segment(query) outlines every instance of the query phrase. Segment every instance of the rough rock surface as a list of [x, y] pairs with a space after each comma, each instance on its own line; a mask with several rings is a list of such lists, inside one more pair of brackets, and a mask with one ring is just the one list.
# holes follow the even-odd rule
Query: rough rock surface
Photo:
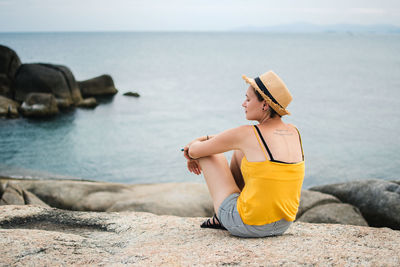
[[41, 93], [31, 93], [27, 95], [26, 100], [22, 104], [20, 108], [20, 112], [27, 117], [46, 117], [53, 116], [59, 113], [59, 111], [56, 99], [53, 94]]
[[205, 184], [195, 183], [182, 183], [148, 184], [128, 185], [111, 183], [65, 180], [16, 180], [0, 179], [0, 183], [7, 183], [10, 185], [17, 185], [21, 188], [34, 194], [50, 206], [68, 210], [91, 211], [143, 211], [161, 215], [194, 216], [209, 216], [213, 214], [213, 207], [212, 202]]
[[115, 88], [114, 83], [112, 77], [109, 75], [103, 75], [87, 80], [78, 82], [79, 87], [81, 91], [82, 96], [85, 97], [105, 96], [109, 95], [113, 95], [117, 93], [119, 91]]
[[368, 224], [361, 214], [359, 210], [355, 207], [349, 204], [343, 203], [327, 203], [329, 204], [320, 205], [306, 211], [299, 217], [298, 221], [304, 222], [317, 223], [330, 223], [345, 224], [363, 226], [368, 226]]
[[373, 266], [400, 266], [400, 232], [385, 228], [374, 228], [344, 225], [311, 224], [296, 222], [284, 235], [276, 237], [243, 239], [231, 236], [227, 231], [200, 228], [199, 225], [205, 218], [186, 218], [171, 216], [159, 216], [147, 213], [133, 212], [113, 213], [75, 212], [32, 206], [0, 206], [0, 266], [56, 266], [60, 265], [91, 266], [116, 265], [139, 266], [224, 266], [228, 265], [249, 266], [306, 265]]
[[4, 97], [0, 95], [0, 117], [5, 117], [14, 118], [19, 117], [18, 109], [20, 106], [20, 104], [18, 102], [14, 101], [11, 99]]
[[369, 225], [378, 227], [385, 226], [389, 227], [393, 229], [400, 230], [400, 185], [389, 181], [381, 180], [364, 180], [360, 181], [318, 186], [309, 189], [312, 190], [334, 195], [343, 202], [351, 204], [357, 207], [361, 212], [363, 216], [367, 221]]
[[9, 98], [13, 98], [13, 90], [12, 86], [14, 79], [16, 73], [21, 64], [21, 62], [18, 56], [15, 51], [5, 46], [0, 45], [0, 94]]

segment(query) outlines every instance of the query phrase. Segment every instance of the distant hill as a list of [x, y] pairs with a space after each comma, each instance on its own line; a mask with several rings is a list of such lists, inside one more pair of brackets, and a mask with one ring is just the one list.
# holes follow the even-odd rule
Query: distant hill
[[309, 23], [295, 23], [291, 24], [287, 24], [261, 27], [246, 26], [232, 29], [232, 31], [255, 32], [277, 32], [300, 33], [336, 32], [373, 33], [400, 33], [400, 27], [392, 25], [382, 24], [365, 25], [349, 24], [320, 25], [313, 24]]

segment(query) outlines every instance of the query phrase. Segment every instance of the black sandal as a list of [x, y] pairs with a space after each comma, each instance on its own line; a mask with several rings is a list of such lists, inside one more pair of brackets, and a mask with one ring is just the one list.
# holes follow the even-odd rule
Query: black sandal
[[[206, 228], [219, 229], [226, 230], [226, 229], [221, 223], [217, 217], [215, 213], [213, 216], [213, 217], [206, 220], [199, 226], [202, 228]], [[212, 219], [212, 223], [211, 221]]]

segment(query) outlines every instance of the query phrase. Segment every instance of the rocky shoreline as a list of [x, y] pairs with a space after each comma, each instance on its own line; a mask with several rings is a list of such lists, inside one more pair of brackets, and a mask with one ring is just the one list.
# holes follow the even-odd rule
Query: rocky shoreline
[[112, 77], [106, 74], [83, 81], [76, 81], [72, 72], [67, 66], [45, 63], [22, 63], [19, 57], [15, 51], [8, 47], [0, 45], [0, 117], [11, 118], [17, 118], [21, 115], [25, 117], [36, 118], [50, 117], [58, 114], [64, 110], [76, 107], [85, 108], [95, 108], [98, 104], [98, 98], [116, 95], [118, 91], [115, 87]]
[[205, 184], [195, 183], [175, 183], [130, 185], [111, 183], [69, 180], [23, 180], [0, 177], [0, 239], [2, 256], [0, 265], [116, 265], [239, 265], [243, 266], [276, 265], [373, 265], [400, 266], [400, 228], [400, 182], [379, 180], [356, 181], [343, 184], [321, 186], [302, 191], [301, 202], [297, 220], [284, 236], [256, 239], [242, 239], [231, 236], [226, 231], [202, 229], [198, 226], [204, 219], [212, 214], [212, 204]]

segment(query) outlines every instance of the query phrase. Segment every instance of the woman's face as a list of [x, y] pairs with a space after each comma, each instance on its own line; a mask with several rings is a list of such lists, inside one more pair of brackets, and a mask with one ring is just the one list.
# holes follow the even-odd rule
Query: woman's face
[[264, 101], [259, 101], [256, 95], [252, 86], [249, 86], [249, 87], [246, 92], [246, 98], [242, 105], [245, 109], [246, 119], [249, 120], [258, 120], [263, 116], [265, 112], [263, 111]]

